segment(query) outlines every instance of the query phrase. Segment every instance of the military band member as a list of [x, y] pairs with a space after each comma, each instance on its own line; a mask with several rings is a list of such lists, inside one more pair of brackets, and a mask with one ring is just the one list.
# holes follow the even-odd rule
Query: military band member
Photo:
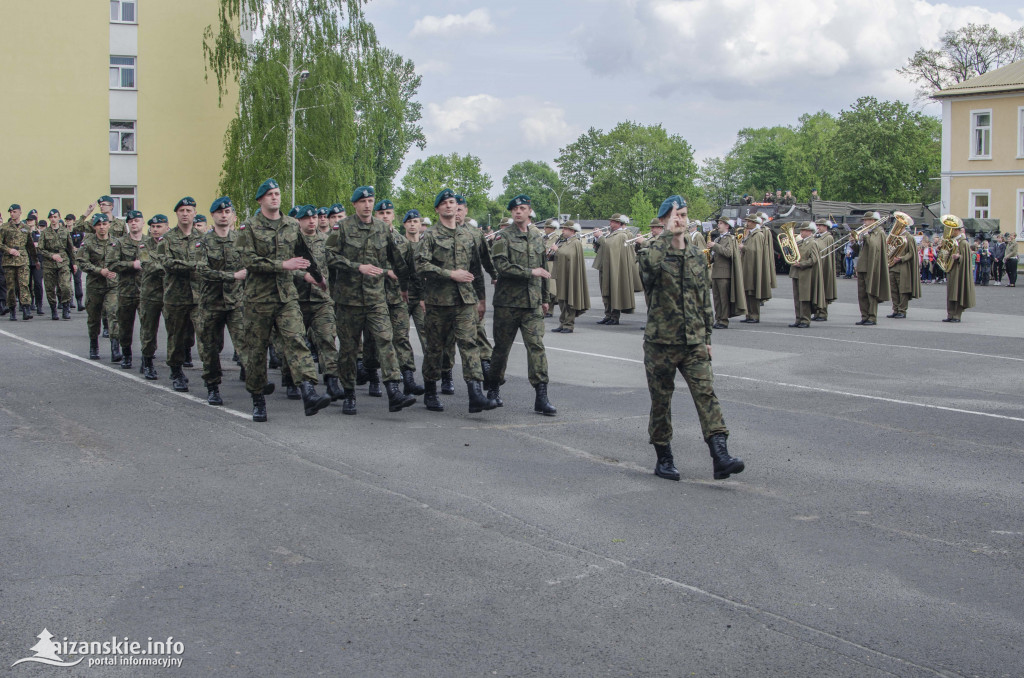
[[562, 225], [561, 237], [552, 245], [554, 262], [552, 278], [558, 278], [557, 299], [560, 309], [559, 326], [551, 331], [558, 333], [574, 333], [575, 319], [590, 309], [590, 298], [586, 270], [586, 260], [580, 235], [582, 229], [578, 223], [570, 220]]
[[713, 258], [711, 269], [711, 278], [715, 309], [715, 322], [712, 329], [728, 329], [730, 318], [746, 313], [746, 303], [744, 291], [742, 262], [738, 242], [730, 232], [730, 225], [728, 219], [722, 218], [717, 221], [718, 237], [710, 247]]
[[793, 282], [793, 296], [796, 321], [788, 326], [794, 328], [809, 328], [812, 309], [824, 305], [824, 287], [819, 260], [819, 248], [812, 238], [816, 227], [810, 222], [803, 222], [799, 228], [800, 241], [796, 244], [800, 255], [800, 260], [790, 266], [789, 275]]
[[[824, 305], [814, 309], [810, 320], [823, 322], [828, 320], [828, 306], [837, 298], [836, 283], [836, 261], [833, 256], [819, 257], [819, 262], [824, 290]], [[818, 248], [819, 254], [826, 251], [833, 243], [834, 239], [829, 230], [829, 221], [825, 219], [818, 219], [815, 223], [816, 232], [814, 236], [814, 241]]]
[[527, 353], [528, 378], [536, 393], [534, 411], [547, 416], [554, 416], [557, 410], [549, 401], [547, 391], [548, 382], [547, 359], [543, 343], [544, 317], [549, 307], [546, 301], [545, 283], [552, 276], [546, 267], [546, 249], [545, 238], [538, 229], [532, 228], [530, 198], [525, 195], [518, 195], [507, 206], [512, 215], [513, 226], [503, 229], [493, 240], [491, 255], [498, 277], [493, 298], [495, 346], [489, 378], [487, 398], [501, 405], [499, 387], [503, 382], [509, 354], [517, 333], [521, 334]]
[[[855, 325], [872, 326], [877, 324], [877, 308], [879, 303], [890, 299], [889, 275], [887, 259], [886, 235], [883, 229], [875, 227], [860, 239], [860, 250], [856, 266], [858, 297], [861, 315], [861, 320]], [[863, 216], [863, 226], [870, 227], [880, 221], [879, 212], [870, 212]]]
[[467, 383], [470, 412], [494, 409], [498, 403], [486, 398], [482, 390], [483, 372], [480, 360], [480, 349], [477, 339], [477, 326], [481, 301], [484, 294], [483, 260], [486, 248], [469, 227], [456, 223], [457, 202], [455, 193], [446, 187], [436, 197], [434, 203], [439, 222], [425, 233], [415, 259], [415, 268], [424, 279], [423, 291], [427, 344], [423, 364], [425, 392], [424, 403], [429, 411], [443, 411], [443, 406], [437, 396], [436, 382], [441, 377], [444, 348], [453, 336], [461, 355], [464, 379]]
[[71, 320], [70, 306], [73, 296], [72, 277], [74, 254], [75, 249], [69, 231], [62, 223], [59, 210], [51, 209], [48, 215], [48, 227], [44, 229], [37, 247], [42, 262], [45, 290], [50, 307], [52, 320], [58, 320], [57, 308], [60, 308], [62, 320]]
[[702, 250], [707, 248], [707, 243], [701, 229], [702, 225], [700, 221], [688, 221], [688, 230], [691, 243], [699, 249]]
[[309, 283], [317, 282], [307, 270], [312, 262], [295, 254], [299, 235], [297, 222], [280, 212], [281, 193], [276, 180], [268, 179], [259, 186], [255, 195], [260, 209], [239, 227], [240, 232], [236, 242], [242, 266], [247, 271], [243, 305], [244, 363], [246, 374], [246, 388], [251, 395], [253, 404], [253, 421], [264, 422], [268, 420], [265, 397], [275, 390], [267, 381], [267, 354], [271, 333], [275, 331], [280, 342], [279, 348], [285, 356], [293, 377], [300, 380], [300, 390], [306, 416], [311, 416], [331, 404], [330, 396], [320, 396], [313, 387], [317, 383], [316, 370], [304, 340], [305, 330], [298, 303], [295, 279], [302, 278]]
[[188, 392], [188, 380], [183, 371], [190, 334], [190, 324], [193, 332], [198, 323], [199, 277], [197, 271], [202, 234], [194, 228], [193, 219], [196, 212], [195, 199], [186, 196], [177, 202], [174, 209], [178, 224], [166, 234], [157, 249], [157, 256], [164, 271], [164, 303], [163, 312], [167, 336], [167, 364], [170, 369], [173, 389], [180, 392]]
[[595, 256], [593, 266], [598, 271], [605, 314], [603, 319], [596, 324], [619, 325], [621, 312], [632, 313], [635, 308], [635, 293], [642, 290], [634, 249], [626, 246], [627, 233], [623, 228], [630, 220], [621, 214], [614, 214], [609, 220], [608, 235], [599, 234], [594, 243]]
[[965, 234], [962, 219], [953, 215], [946, 215], [941, 218], [941, 222], [955, 221], [959, 227], [951, 232], [955, 247], [952, 256], [950, 269], [947, 273], [947, 317], [943, 322], [960, 323], [963, 310], [975, 307], [976, 301], [974, 275], [974, 266], [975, 258]]
[[892, 300], [892, 313], [885, 317], [889, 318], [906, 318], [910, 300], [920, 298], [922, 293], [919, 261], [916, 241], [913, 233], [905, 232], [897, 238], [902, 238], [906, 243], [905, 249], [889, 269], [890, 289]]
[[0, 241], [3, 251], [3, 267], [7, 285], [7, 304], [12, 322], [17, 320], [17, 306], [20, 301], [23, 320], [30, 320], [34, 317], [31, 311], [30, 268], [30, 260], [36, 257], [36, 248], [29, 229], [21, 220], [21, 206], [13, 203], [9, 209], [9, 219], [0, 230]]
[[739, 247], [742, 263], [742, 272], [745, 294], [746, 317], [740, 322], [754, 324], [759, 323], [760, 307], [762, 303], [772, 298], [771, 290], [775, 288], [777, 283], [774, 261], [774, 246], [772, 240], [772, 232], [764, 226], [761, 217], [752, 214], [745, 217], [746, 234]]
[[120, 365], [122, 369], [131, 369], [133, 356], [132, 347], [136, 314], [140, 303], [142, 265], [139, 252], [146, 248], [142, 231], [143, 214], [134, 210], [127, 213], [127, 233], [125, 237], [113, 241], [107, 253], [106, 267], [117, 274], [116, 288], [118, 297], [117, 309], [117, 324], [120, 331], [117, 337], [122, 353], [122, 357]]
[[644, 344], [644, 362], [651, 402], [649, 425], [649, 441], [655, 448], [657, 459], [655, 474], [666, 479], [680, 480], [672, 454], [671, 403], [677, 371], [683, 375], [696, 407], [704, 438], [708, 445], [713, 462], [714, 479], [724, 479], [745, 469], [743, 461], [730, 456], [727, 449], [728, 430], [725, 425], [719, 402], [714, 392], [711, 359], [712, 312], [705, 257], [689, 240], [687, 233], [687, 209], [681, 196], [671, 196], [661, 204], [658, 214], [668, 231], [642, 252], [640, 263], [645, 290], [650, 301]]
[[118, 362], [122, 358], [116, 337], [119, 336], [116, 314], [116, 288], [113, 282], [118, 277], [116, 273], [106, 268], [107, 252], [113, 244], [108, 232], [109, 220], [106, 214], [101, 212], [92, 217], [92, 234], [86, 236], [81, 247], [76, 253], [76, 264], [86, 275], [86, 293], [87, 331], [89, 339], [89, 360], [99, 360], [98, 342], [104, 313], [110, 318], [111, 350], [111, 362]]

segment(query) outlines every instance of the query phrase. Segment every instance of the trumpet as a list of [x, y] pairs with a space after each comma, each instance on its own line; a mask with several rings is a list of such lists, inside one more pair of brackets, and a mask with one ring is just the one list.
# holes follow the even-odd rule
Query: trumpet
[[829, 256], [845, 246], [849, 240], [856, 242], [877, 228], [885, 225], [889, 220], [893, 219], [893, 214], [876, 222], [870, 226], [862, 226], [858, 229], [852, 230], [846, 235], [838, 239], [830, 246], [825, 250], [820, 253], [820, 257], [824, 258]]

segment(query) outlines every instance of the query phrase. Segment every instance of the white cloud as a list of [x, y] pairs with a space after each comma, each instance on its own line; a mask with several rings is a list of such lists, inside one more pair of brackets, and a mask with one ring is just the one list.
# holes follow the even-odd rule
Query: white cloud
[[451, 14], [441, 17], [428, 15], [416, 21], [409, 36], [415, 37], [427, 37], [436, 36], [448, 38], [493, 33], [495, 29], [488, 10], [480, 8], [463, 15]]
[[479, 133], [486, 126], [494, 122], [501, 117], [503, 103], [501, 99], [487, 94], [478, 94], [465, 97], [452, 97], [439, 104], [435, 103], [427, 103], [425, 121], [427, 136], [430, 141], [443, 143], [461, 141], [467, 133]]
[[571, 140], [574, 134], [574, 129], [565, 121], [565, 109], [552, 105], [546, 104], [531, 110], [530, 114], [520, 120], [519, 127], [523, 133], [525, 142], [530, 146], [536, 148], [556, 147]]

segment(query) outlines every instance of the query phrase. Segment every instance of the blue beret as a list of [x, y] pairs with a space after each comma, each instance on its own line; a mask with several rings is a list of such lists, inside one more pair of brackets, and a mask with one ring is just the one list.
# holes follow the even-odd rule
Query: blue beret
[[334, 203], [328, 210], [328, 216], [345, 213], [344, 207], [339, 203]]
[[310, 205], [303, 205], [296, 208], [296, 213], [294, 216], [299, 219], [307, 217], [312, 217], [316, 215], [316, 208]]
[[59, 209], [58, 211], [56, 208], [49, 210], [48, 217], [51, 217], [55, 215], [59, 216], [60, 214]]
[[388, 199], [383, 199], [377, 203], [373, 211], [379, 211], [383, 210], [394, 209], [393, 203]]
[[329, 213], [329, 209], [331, 208], [325, 207], [320, 207], [316, 212], [318, 216], [327, 216]]
[[18, 204], [11, 204], [9, 208], [9, 211], [18, 210], [22, 209], [20, 208], [22, 207]]
[[454, 199], [457, 195], [450, 189], [445, 187], [441, 192], [437, 194], [434, 204], [435, 210], [440, 204], [440, 203], [448, 199]]
[[515, 207], [523, 205], [531, 205], [531, 201], [530, 197], [524, 194], [520, 194], [512, 199], [508, 204], [506, 208], [510, 211]]
[[193, 223], [198, 223], [200, 222], [205, 223], [207, 222], [207, 218], [202, 214], [196, 214], [193, 219]]
[[264, 181], [258, 188], [255, 195], [255, 199], [257, 201], [265, 195], [270, 190], [279, 188], [278, 183], [272, 178]]
[[69, 220], [74, 221], [76, 218], [74, 214], [70, 213], [64, 216], [65, 220]]
[[161, 214], [156, 214], [147, 222], [149, 226], [150, 225], [168, 223], [168, 219], [165, 215]]
[[465, 205], [467, 204], [466, 200], [464, 196], [460, 194], [457, 194], [454, 196], [457, 204], [460, 205]]
[[211, 214], [215, 213], [220, 210], [233, 207], [233, 205], [230, 198], [226, 196], [219, 198], [212, 203], [209, 210]]
[[294, 206], [289, 210], [288, 215], [290, 217], [296, 217], [299, 209], [302, 206]]
[[361, 186], [353, 192], [350, 202], [354, 203], [362, 199], [375, 197], [374, 189], [373, 186]]
[[129, 220], [137, 218], [141, 219], [143, 216], [142, 212], [137, 210], [131, 210], [126, 214], [126, 219]]
[[685, 199], [678, 195], [672, 195], [665, 199], [661, 205], [658, 212], [658, 218], [662, 218], [673, 209], [680, 209], [687, 206]]
[[407, 211], [404, 216], [402, 220], [403, 224], [407, 222], [408, 220], [416, 218], [421, 218], [421, 215], [419, 211], [415, 209], [410, 209], [412, 210]]
[[93, 216], [91, 222], [92, 226], [94, 226], [100, 222], [108, 222], [109, 218], [106, 214], [102, 213], [98, 213]]
[[97, 199], [97, 203], [101, 203], [105, 202], [113, 204], [114, 201], [112, 197], [108, 195], [104, 195]]
[[173, 211], [177, 211], [180, 207], [187, 206], [196, 207], [196, 202], [192, 197], [186, 196], [179, 200], [176, 204]]

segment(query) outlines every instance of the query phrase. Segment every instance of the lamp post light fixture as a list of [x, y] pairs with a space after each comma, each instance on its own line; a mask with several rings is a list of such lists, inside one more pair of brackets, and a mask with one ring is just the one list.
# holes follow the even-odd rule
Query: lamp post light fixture
[[542, 183], [541, 187], [549, 190], [556, 195], [557, 204], [557, 208], [558, 214], [556, 215], [560, 222], [561, 219], [561, 211], [560, 204], [561, 196], [566, 190], [563, 186], [562, 193], [556, 192], [551, 186]]

